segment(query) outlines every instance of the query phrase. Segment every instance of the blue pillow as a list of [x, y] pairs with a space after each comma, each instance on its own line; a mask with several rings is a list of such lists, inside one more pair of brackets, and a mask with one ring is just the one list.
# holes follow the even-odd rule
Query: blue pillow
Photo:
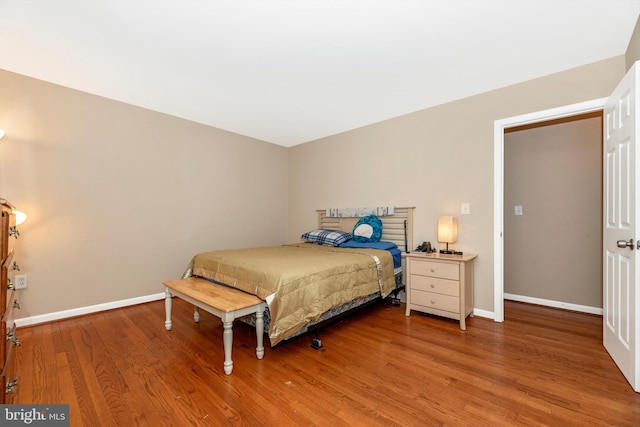
[[382, 222], [376, 215], [369, 215], [360, 219], [353, 228], [353, 239], [357, 242], [378, 242], [381, 240], [382, 232]]
[[305, 233], [300, 237], [306, 242], [329, 246], [337, 246], [349, 240], [352, 238], [351, 234], [339, 231], [320, 229], [316, 229]]

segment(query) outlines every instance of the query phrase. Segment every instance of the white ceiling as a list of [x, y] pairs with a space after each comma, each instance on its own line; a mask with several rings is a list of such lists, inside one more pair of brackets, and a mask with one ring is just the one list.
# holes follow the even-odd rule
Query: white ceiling
[[625, 53], [640, 10], [639, 0], [215, 0], [0, 0], [0, 68], [285, 146], [291, 146], [461, 98]]

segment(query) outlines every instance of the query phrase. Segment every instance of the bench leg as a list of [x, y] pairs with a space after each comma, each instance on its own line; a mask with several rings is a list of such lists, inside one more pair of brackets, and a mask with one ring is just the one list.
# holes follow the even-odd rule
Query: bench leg
[[172, 306], [172, 295], [170, 292], [168, 287], [165, 287], [165, 310], [166, 314], [165, 327], [167, 331], [171, 330], [172, 326], [171, 316]]
[[232, 316], [229, 321], [226, 317], [223, 320], [223, 337], [224, 353], [225, 357], [224, 362], [224, 371], [227, 375], [231, 374], [233, 369], [232, 352], [233, 334], [232, 330], [233, 322]]
[[264, 355], [264, 347], [263, 343], [264, 331], [264, 321], [263, 317], [264, 315], [262, 305], [256, 312], [256, 330], [257, 340], [256, 355], [258, 359], [262, 359]]

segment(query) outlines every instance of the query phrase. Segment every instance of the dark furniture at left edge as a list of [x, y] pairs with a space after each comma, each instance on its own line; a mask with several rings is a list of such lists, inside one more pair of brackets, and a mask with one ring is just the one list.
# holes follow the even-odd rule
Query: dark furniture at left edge
[[20, 270], [15, 258], [14, 243], [19, 234], [15, 221], [15, 216], [12, 211], [14, 207], [4, 199], [0, 199], [2, 218], [0, 233], [1, 276], [0, 280], [0, 305], [1, 331], [6, 335], [0, 348], [0, 365], [1, 373], [0, 400], [2, 404], [15, 402], [18, 388], [18, 379], [16, 369], [16, 351], [20, 343], [16, 336], [16, 329], [14, 320], [15, 310], [19, 308], [18, 296], [19, 292], [15, 289], [15, 273]]

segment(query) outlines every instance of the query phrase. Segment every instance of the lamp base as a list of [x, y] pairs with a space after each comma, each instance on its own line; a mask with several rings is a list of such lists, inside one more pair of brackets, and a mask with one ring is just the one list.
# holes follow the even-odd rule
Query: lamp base
[[448, 250], [440, 250], [439, 253], [441, 254], [458, 255], [463, 255], [463, 253], [462, 251]]
[[439, 252], [442, 254], [454, 254], [454, 252], [453, 250], [449, 250], [449, 242], [445, 242], [446, 244], [446, 248], [443, 250], [442, 248]]

